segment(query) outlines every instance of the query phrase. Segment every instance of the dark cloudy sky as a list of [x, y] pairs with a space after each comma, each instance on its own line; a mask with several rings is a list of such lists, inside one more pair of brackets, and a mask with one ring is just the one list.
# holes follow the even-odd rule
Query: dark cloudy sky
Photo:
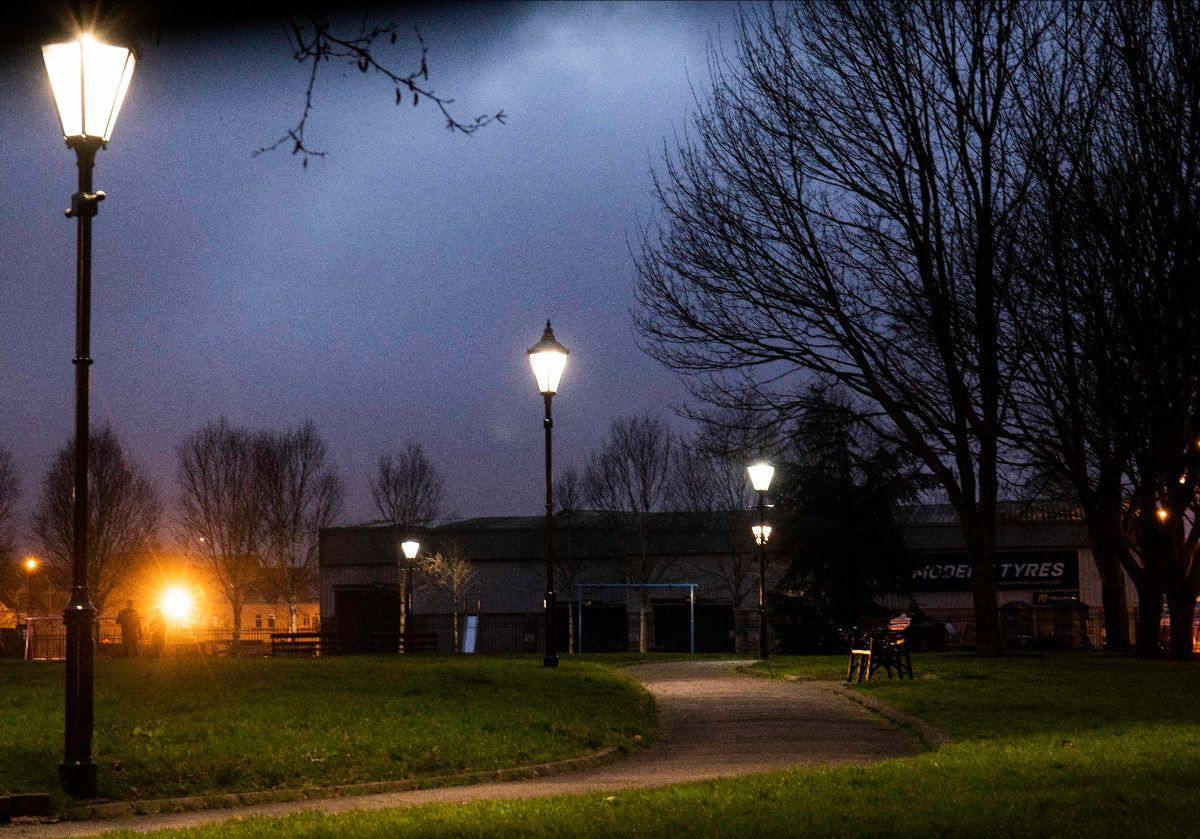
[[[408, 439], [422, 442], [446, 475], [449, 505], [458, 515], [535, 514], [541, 505], [541, 406], [525, 356], [547, 317], [573, 354], [556, 403], [556, 466], [581, 466], [615, 417], [649, 411], [666, 418], [686, 394], [672, 375], [638, 350], [629, 315], [634, 271], [627, 243], [654, 213], [650, 174], [664, 143], [686, 130], [693, 97], [707, 86], [706, 43], [733, 34], [737, 8], [730, 4], [584, 3], [458, 7], [416, 13], [430, 47], [431, 85], [457, 98], [462, 118], [503, 108], [510, 121], [466, 137], [448, 135], [433, 107], [393, 107], [387, 84], [332, 67], [319, 82], [309, 141], [330, 154], [305, 170], [287, 153], [252, 158], [251, 151], [277, 138], [299, 113], [305, 77], [275, 23], [186, 37], [169, 31], [147, 44], [110, 146], [98, 155], [95, 186], [106, 191], [95, 231], [92, 424], [110, 422], [156, 484], [169, 511], [175, 497], [175, 445], [202, 423], [221, 416], [255, 427], [282, 427], [311, 417], [325, 436], [347, 491], [347, 522], [373, 517], [366, 480], [379, 453]], [[0, 90], [0, 393], [3, 397], [0, 444], [13, 453], [23, 478], [23, 515], [33, 506], [45, 466], [72, 433], [75, 225], [61, 215], [74, 188], [74, 156], [62, 144], [39, 51], [34, 46], [5, 55]], [[406, 68], [418, 50], [401, 37], [394, 63]]]

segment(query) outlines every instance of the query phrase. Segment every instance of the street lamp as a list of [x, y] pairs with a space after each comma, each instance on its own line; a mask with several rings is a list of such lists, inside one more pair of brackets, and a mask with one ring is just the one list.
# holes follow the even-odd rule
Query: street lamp
[[753, 530], [759, 549], [759, 562], [760, 568], [758, 594], [759, 628], [759, 650], [760, 658], [766, 660], [769, 656], [769, 634], [766, 610], [765, 591], [765, 547], [770, 535], [770, 529], [765, 522], [765, 495], [769, 488], [775, 468], [767, 462], [760, 462], [747, 467], [752, 486], [758, 494], [758, 502], [759, 524]]
[[93, 729], [93, 675], [95, 612], [88, 590], [88, 466], [91, 276], [91, 222], [105, 193], [93, 192], [92, 175], [96, 151], [107, 145], [132, 75], [135, 59], [129, 49], [106, 45], [87, 32], [71, 42], [43, 46], [43, 55], [67, 147], [75, 152], [78, 171], [78, 190], [73, 194], [67, 216], [78, 220], [75, 378], [76, 382], [72, 572], [71, 598], [63, 614], [66, 630], [65, 725], [65, 755], [59, 767], [60, 784], [74, 798], [95, 798], [97, 789], [97, 768], [91, 753]]
[[400, 544], [403, 555], [407, 561], [398, 571], [400, 576], [399, 582], [401, 599], [400, 608], [401, 623], [397, 650], [400, 654], [406, 652], [404, 635], [407, 630], [407, 621], [411, 612], [413, 579], [413, 562], [417, 557], [420, 546], [419, 542], [410, 538]]
[[[33, 610], [33, 576], [37, 571], [39, 567], [39, 561], [36, 556], [30, 555], [24, 558], [21, 565], [27, 576], [25, 585], [26, 597], [26, 618], [32, 616]], [[17, 625], [21, 624], [19, 606], [19, 601], [18, 599], [17, 610]]]
[[554, 528], [552, 482], [552, 423], [551, 404], [564, 368], [569, 351], [556, 340], [548, 319], [542, 339], [527, 351], [539, 392], [544, 396], [546, 521], [545, 526], [546, 585], [544, 601], [545, 619], [545, 644], [544, 667], [554, 668], [558, 666], [556, 626], [556, 600], [554, 566]]

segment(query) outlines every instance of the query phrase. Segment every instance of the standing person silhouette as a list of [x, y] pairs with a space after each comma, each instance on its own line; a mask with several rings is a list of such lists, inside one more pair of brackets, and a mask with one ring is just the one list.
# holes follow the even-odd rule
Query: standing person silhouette
[[124, 656], [129, 657], [135, 657], [139, 655], [142, 633], [140, 616], [135, 608], [132, 600], [126, 600], [125, 608], [118, 612], [117, 621], [120, 626]]
[[161, 608], [156, 608], [148, 622], [148, 646], [149, 654], [153, 657], [161, 657], [165, 647], [165, 636], [166, 632], [165, 621]]

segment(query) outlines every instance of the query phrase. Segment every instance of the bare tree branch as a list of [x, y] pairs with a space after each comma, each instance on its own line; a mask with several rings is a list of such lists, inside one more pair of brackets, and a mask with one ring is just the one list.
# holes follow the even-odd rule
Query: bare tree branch
[[319, 74], [323, 66], [332, 61], [356, 67], [362, 73], [383, 77], [393, 89], [395, 106], [410, 102], [414, 108], [424, 99], [436, 106], [443, 117], [447, 131], [468, 135], [493, 122], [504, 125], [506, 116], [503, 110], [478, 116], [466, 122], [455, 116], [451, 108], [455, 100], [435, 92], [429, 84], [428, 47], [419, 29], [414, 26], [414, 33], [421, 50], [417, 68], [404, 72], [393, 69], [380, 56], [383, 47], [397, 44], [399, 25], [393, 21], [381, 26], [368, 27], [365, 21], [355, 34], [343, 34], [335, 30], [335, 23], [323, 13], [314, 12], [301, 16], [289, 17], [286, 26], [292, 49], [292, 56], [299, 63], [310, 67], [300, 118], [278, 140], [255, 151], [255, 156], [287, 147], [293, 155], [300, 155], [306, 168], [311, 157], [324, 157], [328, 153], [308, 146], [305, 134], [313, 109], [313, 96]]

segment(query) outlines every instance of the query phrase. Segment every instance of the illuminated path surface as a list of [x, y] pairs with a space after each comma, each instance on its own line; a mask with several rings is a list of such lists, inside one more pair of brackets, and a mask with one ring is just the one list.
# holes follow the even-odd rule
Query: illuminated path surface
[[654, 695], [661, 711], [662, 731], [658, 742], [631, 758], [596, 768], [531, 779], [370, 795], [254, 805], [229, 809], [150, 815], [94, 821], [0, 827], [0, 839], [19, 836], [60, 837], [94, 835], [118, 829], [142, 831], [210, 824], [248, 816], [275, 816], [310, 810], [337, 812], [492, 799], [517, 799], [648, 787], [807, 765], [861, 763], [914, 754], [924, 749], [916, 739], [822, 683], [787, 682], [748, 676], [736, 671], [739, 662], [674, 662], [643, 665], [629, 669]]

